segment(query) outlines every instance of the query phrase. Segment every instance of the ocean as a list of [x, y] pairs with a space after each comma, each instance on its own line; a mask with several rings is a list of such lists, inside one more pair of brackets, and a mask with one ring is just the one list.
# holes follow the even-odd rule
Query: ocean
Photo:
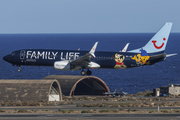
[[[41, 79], [49, 75], [59, 74], [62, 75], [80, 75], [80, 71], [57, 71], [52, 67], [43, 67], [25, 66], [21, 66], [21, 72], [18, 72], [18, 67], [13, 66], [2, 59], [5, 55], [9, 54], [13, 51], [21, 49], [54, 49], [77, 50], [90, 50], [96, 41], [99, 41], [96, 51], [113, 51], [117, 52], [122, 49], [129, 41], [130, 44], [127, 50], [131, 50], [142, 47], [152, 38], [155, 33], [112, 33], [92, 34], [88, 34], [0, 34], [0, 79]], [[178, 55], [166, 58], [166, 60], [162, 62], [157, 63], [151, 66], [146, 66], [135, 68], [118, 70], [114, 69], [99, 69], [92, 70], [92, 75], [100, 78], [107, 84], [109, 88], [114, 89], [121, 89], [126, 92], [130, 94], [135, 94], [140, 91], [143, 92], [146, 90], [153, 90], [153, 88], [158, 88], [161, 86], [166, 86], [170, 83], [176, 84], [180, 84], [180, 73], [179, 75], [180, 67], [180, 58], [179, 54], [180, 50], [180, 33], [171, 33], [166, 47], [165, 53], [170, 54], [174, 53], [178, 53]]]

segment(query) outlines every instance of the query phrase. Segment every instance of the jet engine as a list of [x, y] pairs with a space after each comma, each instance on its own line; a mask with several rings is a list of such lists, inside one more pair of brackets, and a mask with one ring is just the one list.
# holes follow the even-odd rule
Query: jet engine
[[70, 70], [70, 65], [69, 61], [56, 61], [54, 64], [54, 69], [57, 70]]
[[88, 62], [87, 65], [88, 63], [87, 68], [91, 69], [89, 68], [100, 68], [100, 65], [94, 62]]

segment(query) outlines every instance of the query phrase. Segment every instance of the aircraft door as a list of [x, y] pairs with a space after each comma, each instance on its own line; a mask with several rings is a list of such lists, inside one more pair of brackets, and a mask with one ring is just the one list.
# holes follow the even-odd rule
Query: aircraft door
[[25, 59], [25, 50], [21, 50], [20, 53], [20, 59], [23, 60]]

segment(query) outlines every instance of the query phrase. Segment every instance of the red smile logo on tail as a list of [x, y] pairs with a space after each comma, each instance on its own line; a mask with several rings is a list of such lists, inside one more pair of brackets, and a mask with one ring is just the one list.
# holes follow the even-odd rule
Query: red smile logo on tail
[[[155, 48], [157, 49], [161, 49], [164, 45], [164, 44], [163, 42], [161, 46], [157, 46], [156, 43], [158, 41], [154, 41], [153, 39], [152, 43], [153, 43]], [[164, 42], [166, 39], [167, 38], [163, 38]]]

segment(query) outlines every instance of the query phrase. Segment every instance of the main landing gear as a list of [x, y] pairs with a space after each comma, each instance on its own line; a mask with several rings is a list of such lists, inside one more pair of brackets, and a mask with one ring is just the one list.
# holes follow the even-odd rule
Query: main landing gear
[[87, 74], [87, 75], [91, 75], [92, 73], [88, 68], [87, 72], [83, 69], [82, 68], [81, 75], [83, 75], [83, 76]]

